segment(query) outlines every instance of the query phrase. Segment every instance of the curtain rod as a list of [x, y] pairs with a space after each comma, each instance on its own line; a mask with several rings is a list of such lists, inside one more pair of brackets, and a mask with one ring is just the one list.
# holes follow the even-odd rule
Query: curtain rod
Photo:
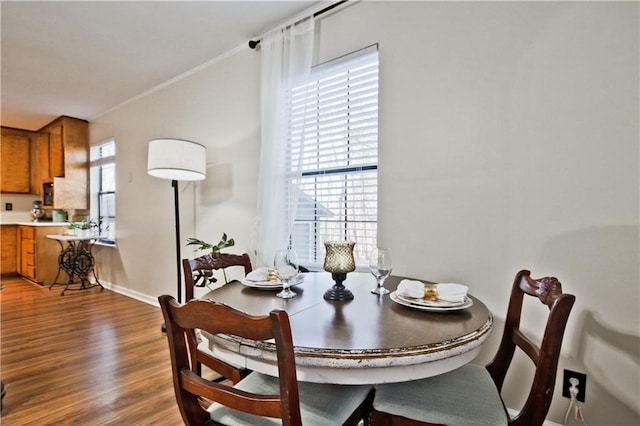
[[[312, 17], [317, 17], [345, 3], [350, 0], [340, 0], [312, 14]], [[252, 49], [256, 49], [262, 40], [258, 39], [256, 40], [250, 40], [247, 45]], [[304, 18], [290, 25], [295, 25], [307, 18]]]

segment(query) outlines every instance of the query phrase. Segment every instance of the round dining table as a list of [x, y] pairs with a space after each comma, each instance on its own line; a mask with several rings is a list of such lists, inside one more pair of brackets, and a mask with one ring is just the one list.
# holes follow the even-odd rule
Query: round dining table
[[[493, 324], [492, 314], [481, 301], [469, 294], [471, 306], [458, 310], [428, 311], [423, 308], [400, 304], [394, 294], [381, 296], [371, 293], [377, 282], [370, 273], [349, 273], [344, 285], [354, 293], [354, 299], [349, 301], [327, 301], [322, 296], [334, 283], [329, 272], [311, 272], [306, 274], [301, 284], [291, 287], [298, 295], [290, 300], [276, 297], [277, 290], [257, 288], [247, 282], [233, 281], [201, 297], [225, 304], [252, 315], [264, 315], [275, 309], [286, 310], [290, 319], [298, 380], [312, 382], [342, 384], [375, 384], [413, 380], [437, 375], [456, 369], [473, 360], [490, 334]], [[227, 335], [213, 335], [204, 332], [200, 348], [232, 364], [277, 377], [275, 345], [271, 342], [253, 341]], [[384, 286], [393, 292], [404, 277], [390, 276]]]

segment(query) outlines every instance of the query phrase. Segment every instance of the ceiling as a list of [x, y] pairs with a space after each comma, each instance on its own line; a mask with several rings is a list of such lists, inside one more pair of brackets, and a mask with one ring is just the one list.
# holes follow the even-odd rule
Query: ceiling
[[91, 121], [99, 115], [184, 73], [248, 42], [252, 38], [264, 33], [311, 9], [319, 1], [123, 1], [0, 1], [1, 22], [1, 125], [36, 131], [62, 114]]

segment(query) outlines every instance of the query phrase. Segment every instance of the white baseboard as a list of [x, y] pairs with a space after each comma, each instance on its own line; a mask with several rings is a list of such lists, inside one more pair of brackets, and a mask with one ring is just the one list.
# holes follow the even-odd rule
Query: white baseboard
[[159, 307], [158, 299], [148, 295], [138, 292], [132, 290], [127, 288], [118, 286], [113, 284], [109, 282], [101, 281], [103, 287], [110, 290], [115, 292], [135, 299], [154, 306]]
[[[545, 420], [543, 424], [543, 426], [561, 426], [563, 425], [554, 422], [548, 421], [550, 420]], [[508, 411], [510, 416], [514, 416], [518, 414], [519, 411], [507, 408], [507, 412]]]

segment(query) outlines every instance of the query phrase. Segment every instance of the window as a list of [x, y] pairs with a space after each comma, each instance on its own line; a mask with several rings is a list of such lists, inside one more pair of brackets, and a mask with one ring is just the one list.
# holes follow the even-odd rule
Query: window
[[310, 84], [294, 89], [291, 95], [289, 133], [287, 160], [290, 184], [297, 190], [297, 208], [295, 212], [291, 244], [298, 254], [300, 262], [309, 265], [320, 265], [324, 258], [324, 241], [337, 240], [351, 240], [356, 242], [354, 256], [358, 264], [365, 264], [368, 254], [376, 245], [377, 223], [378, 63], [377, 45], [317, 66], [312, 71]]
[[108, 236], [100, 241], [103, 243], [108, 244], [115, 244], [115, 231], [116, 221], [115, 198], [116, 183], [115, 182], [115, 140], [112, 139], [101, 144], [91, 147], [91, 218], [97, 218], [100, 224], [100, 230], [102, 235]]

